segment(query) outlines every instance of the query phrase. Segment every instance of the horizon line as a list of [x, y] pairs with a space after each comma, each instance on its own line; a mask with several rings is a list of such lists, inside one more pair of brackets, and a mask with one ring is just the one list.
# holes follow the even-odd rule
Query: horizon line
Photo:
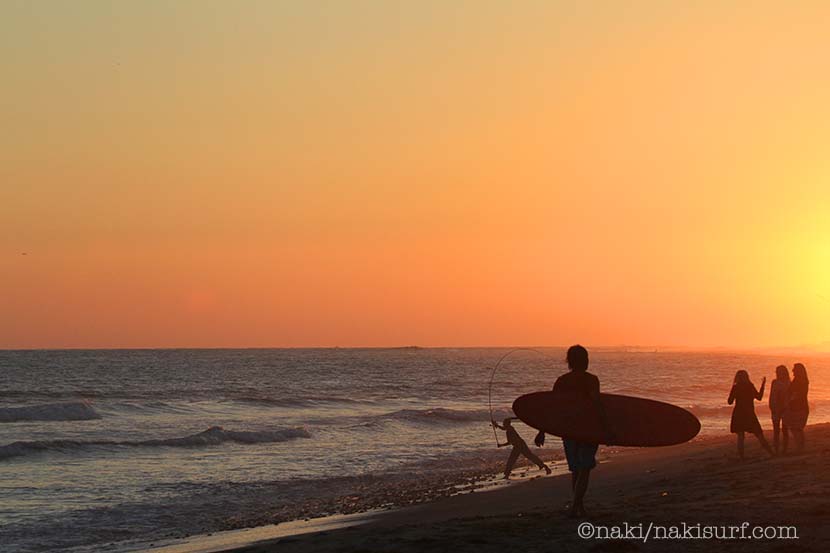
[[[440, 349], [519, 349], [523, 348], [566, 349], [571, 345], [428, 345], [409, 344], [384, 346], [374, 345], [350, 345], [346, 346], [332, 345], [292, 346], [97, 346], [19, 347], [0, 347], [0, 352], [51, 351], [151, 351], [168, 350], [172, 351], [193, 350], [319, 350], [340, 349], [347, 350]], [[609, 350], [614, 349], [653, 350], [655, 351], [637, 351], [632, 353], [689, 352], [738, 352], [757, 353], [783, 351], [801, 352], [819, 354], [830, 354], [830, 343], [819, 344], [794, 346], [697, 346], [645, 345], [628, 344], [594, 345], [585, 346], [590, 349]]]

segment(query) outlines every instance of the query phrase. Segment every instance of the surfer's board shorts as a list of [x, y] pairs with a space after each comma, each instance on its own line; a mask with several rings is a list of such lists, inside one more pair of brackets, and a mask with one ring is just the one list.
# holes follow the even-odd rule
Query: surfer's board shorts
[[598, 444], [590, 444], [567, 439], [563, 439], [564, 449], [569, 471], [574, 472], [580, 470], [589, 470], [595, 468], [596, 464], [595, 456], [598, 449]]

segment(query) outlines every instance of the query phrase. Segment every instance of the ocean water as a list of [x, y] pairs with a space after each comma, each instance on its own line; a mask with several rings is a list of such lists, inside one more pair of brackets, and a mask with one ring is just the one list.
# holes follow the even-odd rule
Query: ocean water
[[[0, 543], [5, 551], [128, 551], [160, 540], [248, 525], [254, 521], [333, 512], [336, 499], [367, 482], [405, 484], [439, 474], [454, 475], [507, 456], [505, 450], [497, 450], [489, 423], [488, 386], [494, 365], [510, 349], [398, 349], [0, 351]], [[703, 435], [727, 433], [730, 408], [725, 403], [735, 369], [746, 368], [757, 386], [764, 375], [771, 381], [776, 364], [806, 363], [811, 380], [811, 423], [830, 421], [830, 357], [798, 358], [755, 354], [654, 352], [593, 349], [590, 370], [600, 377], [604, 391], [648, 397], [687, 407], [701, 418]], [[510, 414], [509, 405], [519, 394], [548, 388], [565, 369], [563, 348], [514, 351], [501, 363], [493, 381], [492, 399], [497, 419]], [[765, 399], [757, 409], [763, 426], [770, 429]], [[533, 431], [519, 425], [529, 442]], [[560, 447], [554, 439], [547, 447]]]

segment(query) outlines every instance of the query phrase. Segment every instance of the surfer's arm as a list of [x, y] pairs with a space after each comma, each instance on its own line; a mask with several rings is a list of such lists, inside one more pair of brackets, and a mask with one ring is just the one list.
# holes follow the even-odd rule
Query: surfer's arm
[[735, 389], [734, 384], [733, 386], [728, 397], [728, 404], [731, 405], [734, 403], [735, 399]]
[[493, 426], [501, 430], [505, 430], [505, 428], [501, 426], [497, 423], [494, 421], [492, 421]]

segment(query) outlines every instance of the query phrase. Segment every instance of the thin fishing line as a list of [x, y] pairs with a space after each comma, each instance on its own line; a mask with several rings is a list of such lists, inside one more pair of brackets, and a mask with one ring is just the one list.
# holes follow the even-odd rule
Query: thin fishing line
[[[495, 375], [501, 364], [507, 357], [516, 352], [523, 351], [527, 351], [536, 353], [544, 357], [553, 359], [551, 358], [553, 357], [537, 349], [524, 347], [512, 349], [501, 356], [492, 370], [488, 386], [488, 403], [491, 420], [492, 423], [494, 420], [492, 401], [492, 386]], [[498, 437], [495, 426], [491, 424], [497, 446], [498, 444]]]

